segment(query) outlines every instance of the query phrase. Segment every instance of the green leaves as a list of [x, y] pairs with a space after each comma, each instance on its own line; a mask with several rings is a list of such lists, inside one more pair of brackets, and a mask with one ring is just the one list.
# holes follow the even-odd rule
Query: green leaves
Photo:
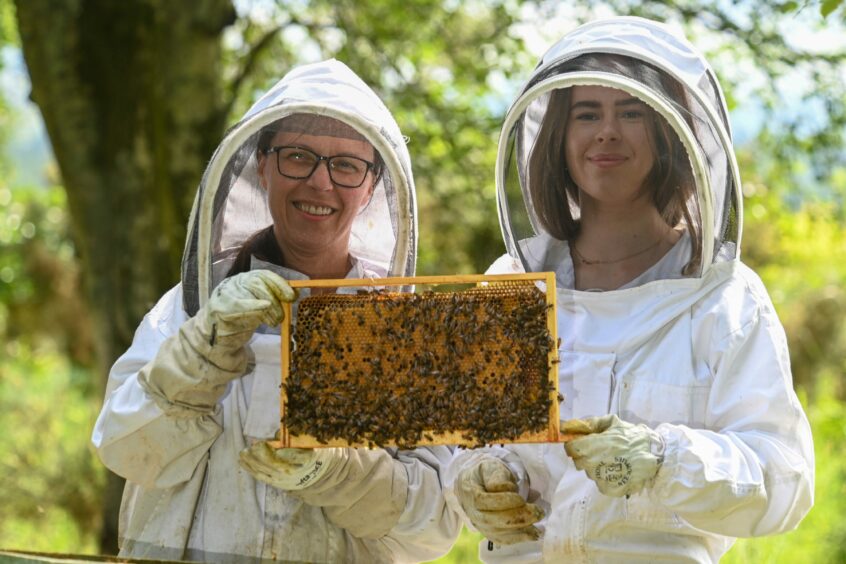
[[820, 12], [823, 17], [827, 17], [840, 7], [844, 0], [823, 0], [822, 4], [820, 8]]
[[97, 532], [100, 522], [100, 498], [106, 473], [87, 443], [102, 399], [86, 389], [92, 375], [73, 367], [64, 357], [46, 347], [36, 349], [16, 343], [4, 342], [0, 365], [0, 427], [5, 431], [0, 436], [0, 547], [49, 552], [97, 553]]

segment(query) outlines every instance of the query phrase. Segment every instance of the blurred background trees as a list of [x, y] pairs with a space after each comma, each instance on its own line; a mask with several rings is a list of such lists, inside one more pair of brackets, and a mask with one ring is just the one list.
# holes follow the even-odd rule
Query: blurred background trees
[[[87, 445], [109, 365], [126, 348], [141, 317], [162, 293], [176, 283], [190, 205], [204, 166], [223, 134], [260, 93], [296, 64], [334, 57], [343, 60], [379, 92], [409, 138], [420, 209], [419, 274], [479, 272], [504, 251], [495, 212], [493, 173], [499, 126], [509, 103], [543, 50], [565, 31], [592, 17], [615, 14], [641, 15], [680, 25], [706, 54], [722, 80], [731, 111], [746, 199], [743, 257], [764, 279], [788, 331], [796, 384], [812, 416], [817, 408], [828, 441], [842, 441], [844, 430], [831, 422], [843, 414], [846, 337], [842, 322], [846, 306], [846, 151], [846, 49], [843, 0], [722, 2], [715, 0], [567, 2], [504, 0], [425, 0], [335, 1], [205, 0], [195, 3], [144, 0], [0, 1], [0, 43], [5, 67], [22, 55], [52, 151], [39, 178], [22, 181], [25, 160], [4, 150], [0, 165], [0, 429], [0, 521], [0, 547], [93, 553], [114, 551], [121, 482], [106, 475]], [[0, 144], [20, 133], [19, 110], [8, 103], [0, 87]], [[828, 467], [837, 488], [844, 486], [844, 464]], [[833, 524], [826, 543], [846, 538]]]

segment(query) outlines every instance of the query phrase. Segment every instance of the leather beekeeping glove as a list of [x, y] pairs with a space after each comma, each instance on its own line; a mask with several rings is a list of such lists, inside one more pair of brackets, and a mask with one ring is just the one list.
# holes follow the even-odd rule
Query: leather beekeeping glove
[[256, 479], [280, 489], [289, 490], [298, 490], [317, 483], [340, 463], [343, 459], [342, 449], [336, 448], [309, 449], [289, 448], [276, 449], [268, 441], [259, 441], [240, 452], [240, 465]]
[[636, 425], [620, 420], [615, 414], [570, 422], [564, 422], [561, 429], [562, 433], [589, 434], [565, 443], [566, 452], [574, 461], [576, 468], [583, 470], [596, 484], [601, 493], [612, 497], [628, 496], [639, 492], [654, 479], [663, 461], [664, 442], [659, 433], [642, 424]]
[[276, 448], [279, 443], [261, 441], [242, 451], [240, 457], [241, 466], [256, 479], [288, 492], [312, 507], [320, 507], [331, 522], [356, 537], [364, 539], [378, 539], [387, 534], [400, 520], [409, 500], [409, 474], [405, 465], [383, 449], [347, 448], [296, 449], [292, 448]]
[[456, 495], [461, 505], [474, 527], [488, 539], [497, 544], [506, 545], [535, 540], [540, 537], [540, 531], [532, 525], [543, 518], [543, 511], [535, 505], [527, 502], [517, 492], [517, 479], [508, 466], [498, 459], [488, 457], [480, 460], [472, 466], [461, 471], [456, 482]]
[[269, 271], [255, 270], [233, 276], [221, 282], [198, 313], [182, 325], [178, 333], [165, 341], [152, 361], [140, 371], [139, 381], [167, 414], [179, 416], [187, 416], [210, 413], [225, 390], [228, 382], [243, 375], [248, 366], [248, 355], [245, 345], [260, 324], [278, 325], [283, 319], [282, 303], [294, 301], [296, 293], [283, 278]]

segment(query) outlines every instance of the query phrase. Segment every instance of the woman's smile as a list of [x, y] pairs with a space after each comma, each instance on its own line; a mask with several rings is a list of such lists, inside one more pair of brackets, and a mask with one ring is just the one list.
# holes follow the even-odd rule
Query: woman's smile
[[624, 163], [628, 160], [628, 157], [620, 154], [600, 153], [588, 157], [587, 160], [597, 167], [606, 168], [615, 167]]
[[325, 218], [336, 212], [336, 210], [328, 206], [299, 201], [295, 201], [291, 203], [295, 208], [303, 212], [308, 218], [317, 220]]

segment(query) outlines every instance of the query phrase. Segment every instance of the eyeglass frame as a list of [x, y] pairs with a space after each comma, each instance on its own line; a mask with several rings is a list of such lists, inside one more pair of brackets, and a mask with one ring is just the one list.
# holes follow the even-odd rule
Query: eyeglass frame
[[[380, 168], [377, 164], [352, 155], [340, 155], [324, 156], [317, 153], [310, 149], [294, 145], [282, 145], [278, 146], [272, 146], [264, 151], [265, 157], [272, 153], [276, 153], [276, 164], [277, 171], [280, 175], [290, 179], [299, 180], [304, 180], [310, 178], [316, 171], [322, 161], [326, 161], [327, 172], [332, 183], [342, 188], [351, 189], [355, 189], [361, 187], [364, 183], [367, 177], [368, 171], [376, 171]], [[295, 149], [307, 152], [315, 156], [316, 160], [313, 168], [306, 176], [293, 176], [282, 172], [279, 159], [279, 151], [283, 149]], [[354, 159], [364, 162], [366, 166], [366, 170], [360, 183], [356, 185], [343, 184], [336, 181], [332, 175], [331, 160], [336, 158], [343, 158]]]

